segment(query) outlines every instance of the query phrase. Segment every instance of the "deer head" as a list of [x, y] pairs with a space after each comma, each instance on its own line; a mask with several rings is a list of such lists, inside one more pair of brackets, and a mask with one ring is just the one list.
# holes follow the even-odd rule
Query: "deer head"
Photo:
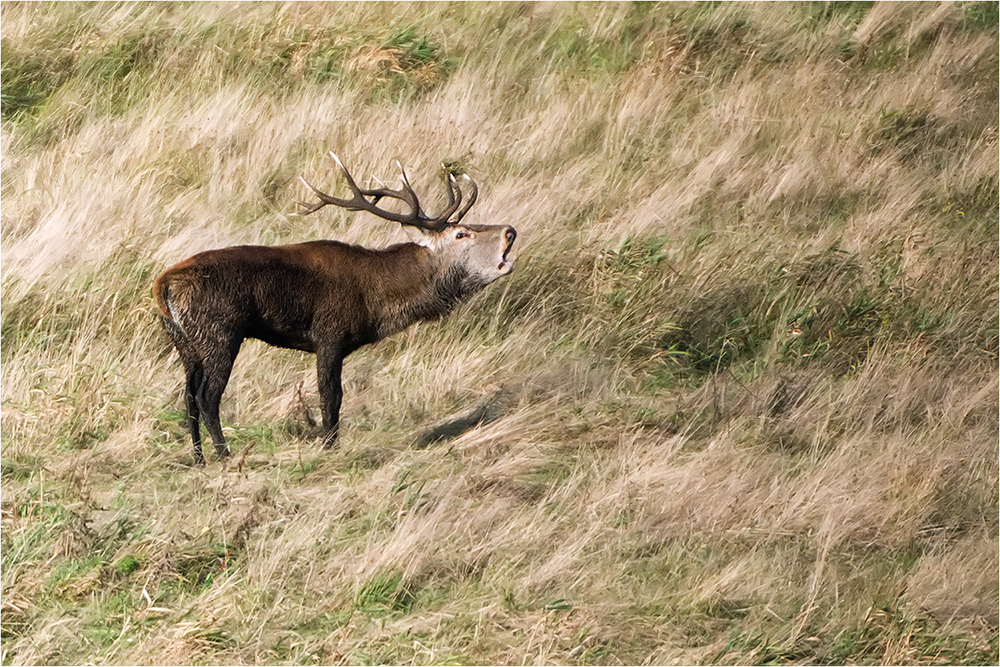
[[[413, 242], [429, 249], [434, 259], [454, 272], [463, 274], [464, 291], [474, 292], [493, 281], [513, 271], [513, 261], [509, 256], [517, 231], [509, 225], [477, 225], [461, 224], [462, 219], [478, 199], [478, 188], [470, 176], [463, 174], [459, 177], [470, 188], [470, 194], [463, 204], [464, 195], [454, 175], [446, 169], [446, 177], [448, 201], [443, 211], [435, 216], [428, 215], [422, 208], [401, 164], [397, 161], [401, 177], [401, 187], [397, 190], [384, 187], [371, 189], [361, 189], [337, 155], [330, 152], [331, 157], [340, 169], [352, 196], [346, 199], [335, 197], [320, 191], [302, 177], [301, 181], [315, 193], [319, 201], [312, 204], [301, 202], [303, 215], [308, 215], [330, 204], [351, 211], [365, 211], [385, 220], [400, 223]], [[396, 212], [379, 207], [377, 203], [386, 198], [402, 201], [409, 210], [404, 212]]]

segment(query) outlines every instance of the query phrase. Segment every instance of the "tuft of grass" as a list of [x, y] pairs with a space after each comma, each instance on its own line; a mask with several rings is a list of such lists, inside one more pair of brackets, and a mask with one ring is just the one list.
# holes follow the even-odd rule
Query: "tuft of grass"
[[1000, 9], [996, 2], [982, 1], [980, 2], [972, 2], [967, 5], [964, 18], [969, 26], [976, 30], [988, 31], [996, 28], [1000, 22]]
[[48, 53], [38, 54], [24, 53], [5, 44], [0, 56], [0, 76], [3, 82], [0, 94], [0, 117], [4, 120], [15, 120], [22, 116], [32, 116], [41, 110], [60, 86], [71, 77], [73, 60], [70, 54]]
[[119, 573], [125, 575], [131, 574], [141, 569], [141, 563], [135, 556], [127, 555], [119, 559], [113, 564], [113, 568]]
[[362, 584], [354, 597], [354, 608], [370, 615], [379, 615], [387, 613], [406, 613], [412, 608], [417, 599], [412, 584], [405, 582], [402, 572], [385, 571], [376, 574]]

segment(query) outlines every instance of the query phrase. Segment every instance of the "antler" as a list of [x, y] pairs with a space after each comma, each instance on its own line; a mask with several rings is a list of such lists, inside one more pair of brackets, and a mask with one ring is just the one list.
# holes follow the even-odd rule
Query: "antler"
[[[462, 193], [452, 173], [447, 174], [448, 203], [439, 216], [428, 216], [421, 207], [416, 194], [410, 185], [402, 165], [397, 162], [400, 168], [402, 188], [398, 191], [387, 188], [363, 189], [358, 186], [347, 169], [336, 155], [330, 152], [332, 158], [340, 168], [352, 195], [350, 199], [337, 198], [320, 191], [303, 178], [300, 179], [318, 196], [320, 201], [313, 204], [299, 203], [305, 207], [301, 215], [308, 215], [330, 204], [352, 211], [364, 210], [386, 220], [436, 231], [441, 231], [450, 225], [457, 224], [476, 201], [478, 194], [478, 189], [472, 178], [465, 174], [461, 177], [470, 183], [472, 190], [470, 199], [462, 206]], [[382, 198], [390, 198], [402, 200], [411, 210], [407, 213], [397, 213], [380, 208], [376, 205]]]

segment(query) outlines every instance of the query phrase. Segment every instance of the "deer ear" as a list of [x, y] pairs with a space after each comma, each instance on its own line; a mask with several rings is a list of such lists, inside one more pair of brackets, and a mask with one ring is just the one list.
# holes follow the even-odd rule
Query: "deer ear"
[[434, 232], [418, 227], [410, 225], [402, 224], [402, 228], [413, 243], [427, 247], [432, 247], [434, 236]]

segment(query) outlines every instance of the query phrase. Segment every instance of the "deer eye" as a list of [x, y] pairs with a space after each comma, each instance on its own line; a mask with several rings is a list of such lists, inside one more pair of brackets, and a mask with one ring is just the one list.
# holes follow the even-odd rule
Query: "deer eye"
[[456, 240], [460, 239], [469, 238], [472, 236], [469, 232], [462, 230], [458, 230], [454, 236]]

